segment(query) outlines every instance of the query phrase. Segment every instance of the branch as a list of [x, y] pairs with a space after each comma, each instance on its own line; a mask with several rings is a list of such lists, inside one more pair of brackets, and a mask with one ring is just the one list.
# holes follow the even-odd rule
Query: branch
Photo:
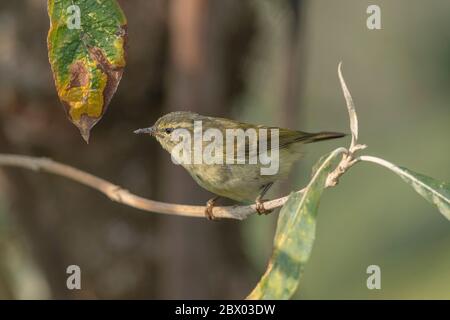
[[[85, 185], [97, 190], [106, 195], [113, 201], [135, 208], [146, 211], [166, 214], [193, 217], [205, 218], [205, 206], [197, 206], [165, 203], [144, 198], [131, 193], [127, 190], [110, 182], [98, 177], [65, 164], [59, 163], [50, 159], [8, 154], [0, 154], [0, 166], [10, 166], [23, 168], [50, 173], [64, 177]], [[358, 125], [356, 113], [352, 98], [342, 75], [340, 62], [338, 72], [350, 119], [350, 124], [352, 135], [352, 140], [349, 149], [339, 148], [334, 151], [338, 154], [342, 154], [342, 158], [336, 169], [329, 174], [325, 186], [326, 188], [335, 186], [343, 174], [360, 159], [354, 159], [355, 152], [366, 147], [357, 143], [358, 133]], [[225, 218], [242, 220], [257, 212], [255, 203], [253, 205], [213, 207], [213, 215], [218, 218]], [[264, 202], [264, 208], [269, 211], [281, 207], [287, 202], [289, 195], [277, 199]], [[297, 193], [302, 193], [307, 189], [297, 190]]]
[[[136, 195], [121, 187], [103, 179], [65, 164], [60, 163], [47, 158], [42, 158], [25, 156], [8, 154], [0, 154], [0, 166], [7, 166], [24, 168], [32, 170], [45, 172], [61, 176], [93, 188], [104, 194], [113, 201], [135, 208], [146, 211], [174, 215], [205, 218], [205, 206], [198, 206], [166, 203], [147, 199]], [[256, 205], [233, 206], [213, 207], [213, 215], [218, 218], [225, 218], [241, 220], [246, 218], [250, 215], [256, 213]], [[271, 201], [264, 202], [265, 209], [270, 210], [283, 206], [289, 196], [285, 196]], [[300, 189], [299, 193], [304, 192]]]

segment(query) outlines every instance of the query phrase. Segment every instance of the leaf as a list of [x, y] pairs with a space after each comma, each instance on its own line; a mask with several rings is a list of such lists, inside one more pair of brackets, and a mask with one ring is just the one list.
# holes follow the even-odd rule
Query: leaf
[[295, 293], [302, 275], [305, 266], [310, 256], [315, 236], [315, 219], [317, 214], [320, 198], [325, 187], [325, 183], [328, 175], [333, 169], [332, 163], [343, 150], [337, 149], [324, 159], [322, 158], [315, 167], [317, 168], [311, 180], [303, 194], [297, 193], [292, 193], [285, 205], [281, 209], [277, 225], [277, 230], [275, 235], [273, 252], [266, 271], [257, 285], [246, 299], [289, 299]]
[[438, 181], [432, 178], [412, 171], [408, 169], [402, 167], [398, 167], [399, 170], [396, 172], [402, 179], [413, 187], [415, 191], [431, 203], [437, 206], [438, 210], [448, 219], [450, 220], [450, 183]]
[[64, 107], [69, 120], [78, 127], [83, 138], [88, 142], [91, 128], [101, 119], [120, 81], [125, 65], [125, 44], [127, 32], [126, 18], [119, 5], [115, 0], [48, 0], [48, 12], [50, 20], [50, 27], [47, 40], [49, 58], [58, 95]]
[[438, 209], [446, 218], [450, 220], [450, 183], [446, 182], [442, 182], [410, 170], [403, 167], [397, 166], [383, 159], [370, 156], [361, 156], [360, 160], [376, 163], [389, 169], [401, 177], [406, 182], [414, 188], [414, 190], [431, 203], [435, 205]]
[[350, 127], [352, 135], [352, 140], [351, 145], [352, 147], [356, 145], [358, 138], [358, 118], [357, 118], [355, 106], [351, 95], [346, 84], [341, 70], [342, 68], [342, 62], [340, 62], [338, 66], [338, 74], [342, 89], [346, 103], [349, 115], [350, 121]]

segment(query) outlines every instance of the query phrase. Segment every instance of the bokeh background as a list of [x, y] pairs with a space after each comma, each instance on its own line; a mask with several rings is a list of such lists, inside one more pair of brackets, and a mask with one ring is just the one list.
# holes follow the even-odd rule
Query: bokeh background
[[[85, 144], [74, 126], [67, 121], [57, 97], [47, 57], [46, 36], [49, 24], [44, 0], [0, 1], [0, 152], [50, 157], [103, 177], [140, 195], [163, 201], [202, 204], [211, 196], [195, 184], [184, 170], [172, 164], [170, 157], [155, 141], [133, 135], [133, 129], [149, 125], [161, 115], [174, 110], [190, 110], [205, 114], [311, 131], [325, 130], [348, 131], [348, 118], [337, 76], [338, 61], [344, 61], [344, 74], [356, 103], [360, 124], [360, 141], [370, 146], [366, 152], [444, 181], [450, 180], [450, 2], [440, 0], [354, 1], [184, 0], [139, 0], [119, 1], [128, 18], [128, 63], [119, 87], [105, 116], [94, 129], [90, 144]], [[264, 217], [254, 216], [243, 222], [229, 221], [210, 222], [205, 220], [146, 213], [114, 203], [95, 191], [59, 177], [14, 168], [0, 168], [0, 299], [157, 298], [243, 298], [251, 291], [264, 271], [270, 254], [277, 213]], [[316, 242], [296, 298], [305, 299], [411, 299], [450, 299], [450, 224], [439, 212], [393, 174], [372, 164], [359, 164], [343, 177], [338, 187], [326, 191], [322, 200], [318, 220]], [[273, 198], [300, 187], [308, 180], [312, 164], [323, 154], [349, 141], [340, 140], [308, 146], [305, 159], [299, 163], [290, 179], [271, 192]], [[82, 290], [69, 291], [66, 287], [66, 266], [78, 264], [82, 271]], [[372, 264], [381, 266], [382, 290], [366, 289], [366, 267]], [[368, 30], [366, 9], [371, 3], [381, 6], [382, 30]]]

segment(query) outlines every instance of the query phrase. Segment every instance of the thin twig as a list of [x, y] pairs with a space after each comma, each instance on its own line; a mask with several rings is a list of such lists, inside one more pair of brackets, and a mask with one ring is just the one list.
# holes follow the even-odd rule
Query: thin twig
[[[113, 201], [135, 208], [146, 211], [166, 214], [205, 218], [205, 206], [200, 206], [173, 204], [156, 201], [144, 198], [131, 193], [127, 190], [121, 187], [103, 179], [70, 166], [54, 161], [50, 159], [8, 154], [0, 154], [0, 166], [8, 166], [24, 168], [36, 171], [41, 171], [61, 176], [85, 185], [97, 190], [109, 197]], [[225, 218], [242, 220], [246, 218], [250, 215], [256, 213], [256, 205], [233, 206], [213, 207], [213, 215], [218, 218]], [[289, 196], [285, 196], [271, 201], [264, 202], [264, 209], [271, 210], [283, 206]]]

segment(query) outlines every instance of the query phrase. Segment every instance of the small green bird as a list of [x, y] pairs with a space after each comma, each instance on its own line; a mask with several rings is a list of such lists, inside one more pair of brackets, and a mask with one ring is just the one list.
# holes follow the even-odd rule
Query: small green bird
[[255, 202], [258, 214], [267, 213], [263, 204], [263, 196], [276, 181], [286, 177], [289, 173], [294, 163], [302, 157], [301, 148], [303, 144], [324, 140], [339, 138], [346, 135], [342, 133], [332, 132], [309, 133], [274, 127], [270, 127], [245, 123], [223, 118], [205, 116], [190, 112], [173, 112], [160, 117], [152, 127], [135, 130], [135, 134], [148, 134], [155, 137], [164, 149], [172, 154], [172, 159], [181, 164], [199, 185], [217, 196], [209, 200], [206, 205], [205, 214], [207, 218], [213, 219], [212, 209], [217, 199], [221, 196], [241, 202]]

